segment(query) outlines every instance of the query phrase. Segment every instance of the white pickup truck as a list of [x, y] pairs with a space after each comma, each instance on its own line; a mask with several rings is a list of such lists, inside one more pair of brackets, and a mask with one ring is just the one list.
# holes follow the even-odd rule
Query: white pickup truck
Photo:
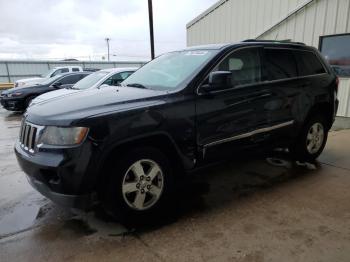
[[50, 70], [46, 73], [41, 76], [43, 77], [30, 78], [22, 79], [15, 81], [14, 87], [22, 87], [28, 85], [33, 85], [39, 83], [45, 79], [53, 77], [60, 74], [72, 72], [82, 72], [83, 70], [84, 69], [80, 66], [64, 66], [60, 67], [55, 67]]

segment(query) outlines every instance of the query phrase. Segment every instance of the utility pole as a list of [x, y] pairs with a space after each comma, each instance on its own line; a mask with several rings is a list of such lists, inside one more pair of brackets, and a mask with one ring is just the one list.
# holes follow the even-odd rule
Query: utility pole
[[153, 24], [153, 15], [152, 4], [152, 0], [148, 0], [148, 4], [149, 18], [149, 23], [150, 37], [151, 53], [151, 59], [153, 60], [155, 58], [154, 49], [154, 41]]
[[107, 45], [107, 58], [109, 62], [110, 60], [110, 49], [109, 44], [110, 38], [106, 37], [108, 38], [105, 38]]

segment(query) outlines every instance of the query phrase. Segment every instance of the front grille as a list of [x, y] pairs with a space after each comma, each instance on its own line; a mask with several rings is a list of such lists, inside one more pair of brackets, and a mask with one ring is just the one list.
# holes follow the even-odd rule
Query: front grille
[[41, 127], [37, 126], [23, 120], [22, 123], [20, 131], [19, 140], [22, 148], [32, 153], [34, 153], [35, 145], [36, 147], [37, 140], [39, 133], [39, 129], [40, 131]]

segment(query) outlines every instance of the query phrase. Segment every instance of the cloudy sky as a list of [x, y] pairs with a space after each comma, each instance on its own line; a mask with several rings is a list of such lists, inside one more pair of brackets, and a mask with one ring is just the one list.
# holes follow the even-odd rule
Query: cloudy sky
[[[100, 60], [102, 56], [106, 56], [106, 43], [104, 39], [107, 37], [111, 38], [110, 47], [113, 60], [124, 59], [148, 59], [150, 55], [147, 0], [25, 0], [0, 0], [0, 59], [51, 59], [74, 58], [81, 60], [96, 59]], [[153, 0], [155, 43], [156, 55], [169, 51], [181, 48], [186, 46], [186, 23], [216, 2], [218, 0]]]

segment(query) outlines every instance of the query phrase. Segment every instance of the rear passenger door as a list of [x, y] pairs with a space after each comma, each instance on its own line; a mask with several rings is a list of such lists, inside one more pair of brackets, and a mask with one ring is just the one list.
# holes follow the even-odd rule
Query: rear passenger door
[[265, 138], [274, 138], [280, 142], [284, 137], [287, 141], [296, 134], [293, 128], [297, 116], [301, 109], [300, 106], [303, 96], [303, 89], [304, 81], [299, 81], [297, 63], [292, 49], [287, 48], [265, 47], [264, 50], [264, 73], [266, 77], [266, 81], [262, 87], [266, 92], [265, 98], [259, 101], [259, 109], [257, 113], [257, 120], [260, 127], [265, 128], [267, 132], [264, 133]]

